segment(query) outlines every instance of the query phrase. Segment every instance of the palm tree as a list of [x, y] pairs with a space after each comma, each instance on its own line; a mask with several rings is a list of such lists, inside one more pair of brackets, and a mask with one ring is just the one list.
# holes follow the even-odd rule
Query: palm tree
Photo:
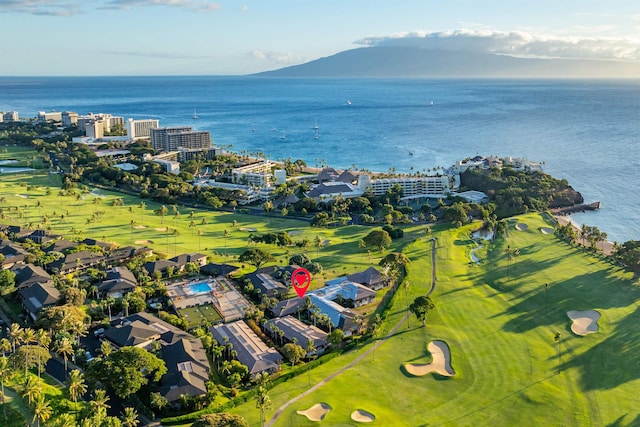
[[11, 343], [7, 338], [4, 338], [0, 339], [0, 354], [3, 355], [4, 355], [10, 351], [11, 351], [12, 347]]
[[[407, 294], [408, 289], [410, 285], [410, 281], [408, 280], [404, 280], [403, 283], [403, 287], [405, 296], [405, 300], [407, 307], [407, 311], [409, 314], [409, 304]], [[411, 315], [407, 316], [408, 328], [410, 328], [410, 319]]]
[[20, 325], [16, 323], [12, 323], [9, 330], [8, 335], [10, 341], [12, 345], [12, 352], [15, 353], [16, 347], [16, 345], [21, 343], [22, 341], [22, 328], [20, 328]]
[[101, 426], [101, 418], [103, 414], [106, 416], [106, 410], [111, 406], [107, 404], [109, 398], [106, 394], [105, 390], [101, 389], [97, 389], [94, 393], [94, 399], [90, 402], [90, 406], [92, 411], [96, 418], [96, 425]]
[[42, 389], [40, 381], [37, 377], [29, 375], [26, 378], [22, 386], [21, 395], [24, 399], [25, 397], [28, 401], [29, 405], [42, 394]]
[[[315, 353], [317, 349], [315, 346], [315, 343], [313, 339], [308, 339], [306, 349], [308, 357], [312, 360], [316, 357]], [[311, 367], [310, 364], [310, 360], [308, 363], [308, 385], [310, 388], [311, 384], [310, 371]]]
[[36, 400], [34, 407], [34, 415], [33, 419], [38, 427], [40, 426], [40, 422], [45, 423], [49, 420], [53, 412], [51, 407], [43, 395], [39, 395]]
[[76, 421], [72, 415], [67, 413], [64, 413], [57, 417], [56, 422], [56, 426], [59, 427], [75, 427], [77, 426]]
[[[36, 341], [39, 346], [49, 351], [49, 346], [51, 342], [51, 338], [49, 334], [43, 329], [38, 329], [36, 336]], [[41, 351], [38, 351], [38, 376], [40, 379], [41, 373]]]
[[264, 427], [265, 416], [266, 410], [272, 406], [272, 403], [268, 395], [266, 386], [259, 386], [257, 392], [255, 399], [256, 399], [256, 406], [260, 411], [260, 425]]
[[4, 383], [10, 379], [13, 375], [13, 371], [9, 363], [9, 359], [3, 355], [4, 356], [0, 356], [0, 383], [2, 399], [3, 410], [4, 414], [4, 418], [7, 419], [5, 400]]
[[230, 236], [230, 231], [227, 229], [224, 230], [225, 248], [225, 258], [227, 255], [227, 245], [228, 239]]
[[72, 344], [68, 337], [64, 337], [57, 341], [54, 351], [63, 357], [64, 362], [65, 372], [67, 371], [67, 363], [68, 357], [73, 355], [74, 352]]
[[69, 374], [67, 383], [68, 387], [68, 391], [70, 396], [74, 402], [75, 409], [77, 414], [78, 409], [77, 406], [77, 400], [87, 392], [87, 386], [84, 380], [84, 375], [77, 369], [73, 369]]
[[25, 346], [25, 366], [24, 368], [25, 372], [24, 374], [26, 378], [27, 373], [28, 361], [28, 356], [30, 344], [36, 342], [36, 335], [35, 331], [31, 328], [25, 328], [23, 331], [23, 337], [22, 335], [23, 342]]
[[125, 427], [135, 427], [139, 424], [138, 415], [137, 411], [132, 407], [126, 407], [123, 414], [122, 419], [122, 425]]
[[558, 373], [560, 373], [561, 353], [560, 342], [561, 344], [561, 334], [558, 332], [557, 331], [554, 335], [554, 341], [557, 343], [558, 347]]
[[141, 212], [141, 223], [143, 222], [144, 210], [146, 209], [146, 205], [144, 201], [141, 201], [138, 207], [140, 208]]
[[[371, 335], [374, 340], [380, 329], [382, 324], [382, 320], [379, 314], [376, 314], [373, 323], [370, 325]], [[372, 359], [375, 360], [375, 352], [376, 346], [374, 343]]]

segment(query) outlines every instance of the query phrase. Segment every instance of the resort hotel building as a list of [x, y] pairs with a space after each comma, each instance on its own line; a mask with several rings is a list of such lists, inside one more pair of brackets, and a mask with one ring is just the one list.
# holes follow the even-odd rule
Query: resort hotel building
[[206, 131], [193, 131], [191, 127], [168, 127], [164, 128], [150, 128], [151, 145], [154, 150], [159, 151], [174, 151], [181, 147], [189, 149], [208, 149], [211, 145], [211, 139], [210, 132]]
[[154, 119], [135, 120], [131, 118], [129, 118], [125, 125], [127, 134], [131, 140], [133, 140], [150, 137], [150, 129], [155, 128], [159, 128], [159, 121]]

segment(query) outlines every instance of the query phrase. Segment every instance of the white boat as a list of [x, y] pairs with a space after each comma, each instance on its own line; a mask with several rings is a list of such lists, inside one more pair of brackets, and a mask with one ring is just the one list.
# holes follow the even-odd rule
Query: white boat
[[198, 119], [198, 116], [196, 111], [194, 108], [194, 112], [192, 117], [194, 120]]
[[413, 150], [409, 150], [409, 155], [413, 156], [414, 155], [414, 151]]
[[431, 102], [430, 100], [429, 106], [433, 107], [435, 105], [433, 99]]
[[315, 120], [315, 124], [313, 128], [313, 129], [317, 131], [318, 129], [319, 131], [319, 125], [318, 127], [317, 119]]
[[347, 100], [347, 105], [352, 105], [352, 103], [350, 99]]

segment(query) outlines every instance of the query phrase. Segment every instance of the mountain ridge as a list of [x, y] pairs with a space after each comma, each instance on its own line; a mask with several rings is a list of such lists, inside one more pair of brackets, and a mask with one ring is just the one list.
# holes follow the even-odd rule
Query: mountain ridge
[[640, 63], [605, 60], [575, 59], [524, 58], [480, 52], [432, 50], [413, 47], [387, 47], [378, 46], [352, 49], [301, 64], [253, 74], [254, 76], [285, 77], [417, 77], [492, 78], [640, 78]]

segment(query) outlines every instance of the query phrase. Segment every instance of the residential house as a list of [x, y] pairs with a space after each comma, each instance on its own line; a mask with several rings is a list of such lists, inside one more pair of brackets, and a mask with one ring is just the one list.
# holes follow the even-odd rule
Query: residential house
[[8, 269], [17, 264], [24, 264], [25, 261], [29, 253], [20, 246], [15, 244], [8, 240], [0, 240], [0, 253], [5, 257], [0, 264], [0, 268], [4, 269]]
[[105, 261], [104, 256], [87, 250], [81, 251], [69, 254], [62, 258], [47, 265], [48, 270], [55, 272], [58, 274], [64, 274], [85, 269], [99, 264]]
[[160, 260], [152, 261], [145, 263], [142, 267], [148, 272], [151, 277], [158, 272], [163, 276], [166, 276], [170, 267], [174, 272], [181, 271], [178, 264], [176, 262], [168, 260]]
[[363, 271], [348, 275], [344, 278], [349, 281], [361, 284], [373, 290], [378, 290], [383, 288], [389, 285], [389, 281], [385, 279], [383, 275], [378, 270], [373, 267], [369, 267], [369, 268]]
[[185, 266], [189, 263], [196, 263], [200, 267], [204, 267], [207, 263], [207, 256], [199, 253], [194, 253], [190, 254], [182, 254], [175, 257], [168, 259], [174, 262], [179, 266], [180, 270], [184, 269]]
[[54, 252], [63, 252], [74, 247], [78, 246], [78, 243], [62, 238], [64, 239], [60, 239], [51, 241], [49, 245], [43, 247], [43, 251], [47, 253]]
[[219, 276], [223, 276], [228, 277], [230, 274], [239, 269], [239, 267], [227, 264], [208, 263], [200, 268], [201, 275], [202, 274], [208, 275], [214, 277]]
[[[281, 278], [276, 279], [274, 276], [278, 276], [278, 267], [268, 267], [264, 269], [260, 269], [255, 272], [245, 275], [244, 278], [250, 280], [256, 290], [260, 291], [261, 295], [266, 295], [270, 298], [274, 297], [276, 298], [288, 292], [288, 286], [284, 283]], [[280, 276], [286, 277], [286, 274], [280, 274]]]
[[15, 282], [17, 289], [27, 288], [37, 283], [52, 283], [52, 277], [42, 268], [32, 264], [28, 264], [24, 265], [15, 265], [10, 269], [16, 274]]
[[60, 291], [52, 285], [49, 281], [44, 283], [36, 283], [29, 287], [22, 288], [18, 291], [24, 308], [33, 320], [35, 320], [42, 309], [55, 305], [60, 301]]
[[107, 276], [98, 286], [98, 290], [103, 297], [121, 298], [127, 293], [135, 291], [138, 284], [137, 280], [132, 272], [127, 267], [114, 267], [107, 271]]
[[215, 325], [211, 329], [212, 336], [219, 344], [223, 344], [227, 342], [231, 343], [232, 347], [237, 353], [237, 359], [243, 364], [248, 367], [249, 374], [252, 376], [262, 372], [272, 373], [280, 369], [280, 365], [282, 362], [282, 356], [272, 347], [268, 347], [253, 331], [242, 319], [232, 323]]
[[[274, 332], [280, 329], [283, 333], [282, 337], [288, 342], [296, 341], [307, 353], [307, 357], [317, 354], [321, 354], [327, 346], [327, 340], [328, 334], [324, 331], [312, 325], [308, 325], [292, 316], [287, 316], [271, 319], [264, 324], [264, 328], [276, 341], [279, 337]], [[314, 346], [316, 350], [312, 352], [308, 351], [308, 342], [313, 342]]]
[[160, 380], [160, 394], [166, 398], [173, 407], [179, 405], [180, 396], [184, 394], [192, 397], [204, 395], [206, 391], [205, 383], [208, 379], [210, 367], [206, 353], [201, 340], [174, 326], [157, 318], [149, 313], [141, 312], [115, 322], [115, 326], [106, 330], [104, 334], [105, 338], [118, 348], [126, 345], [147, 348], [156, 340], [161, 344], [161, 357], [164, 361], [168, 371]]

